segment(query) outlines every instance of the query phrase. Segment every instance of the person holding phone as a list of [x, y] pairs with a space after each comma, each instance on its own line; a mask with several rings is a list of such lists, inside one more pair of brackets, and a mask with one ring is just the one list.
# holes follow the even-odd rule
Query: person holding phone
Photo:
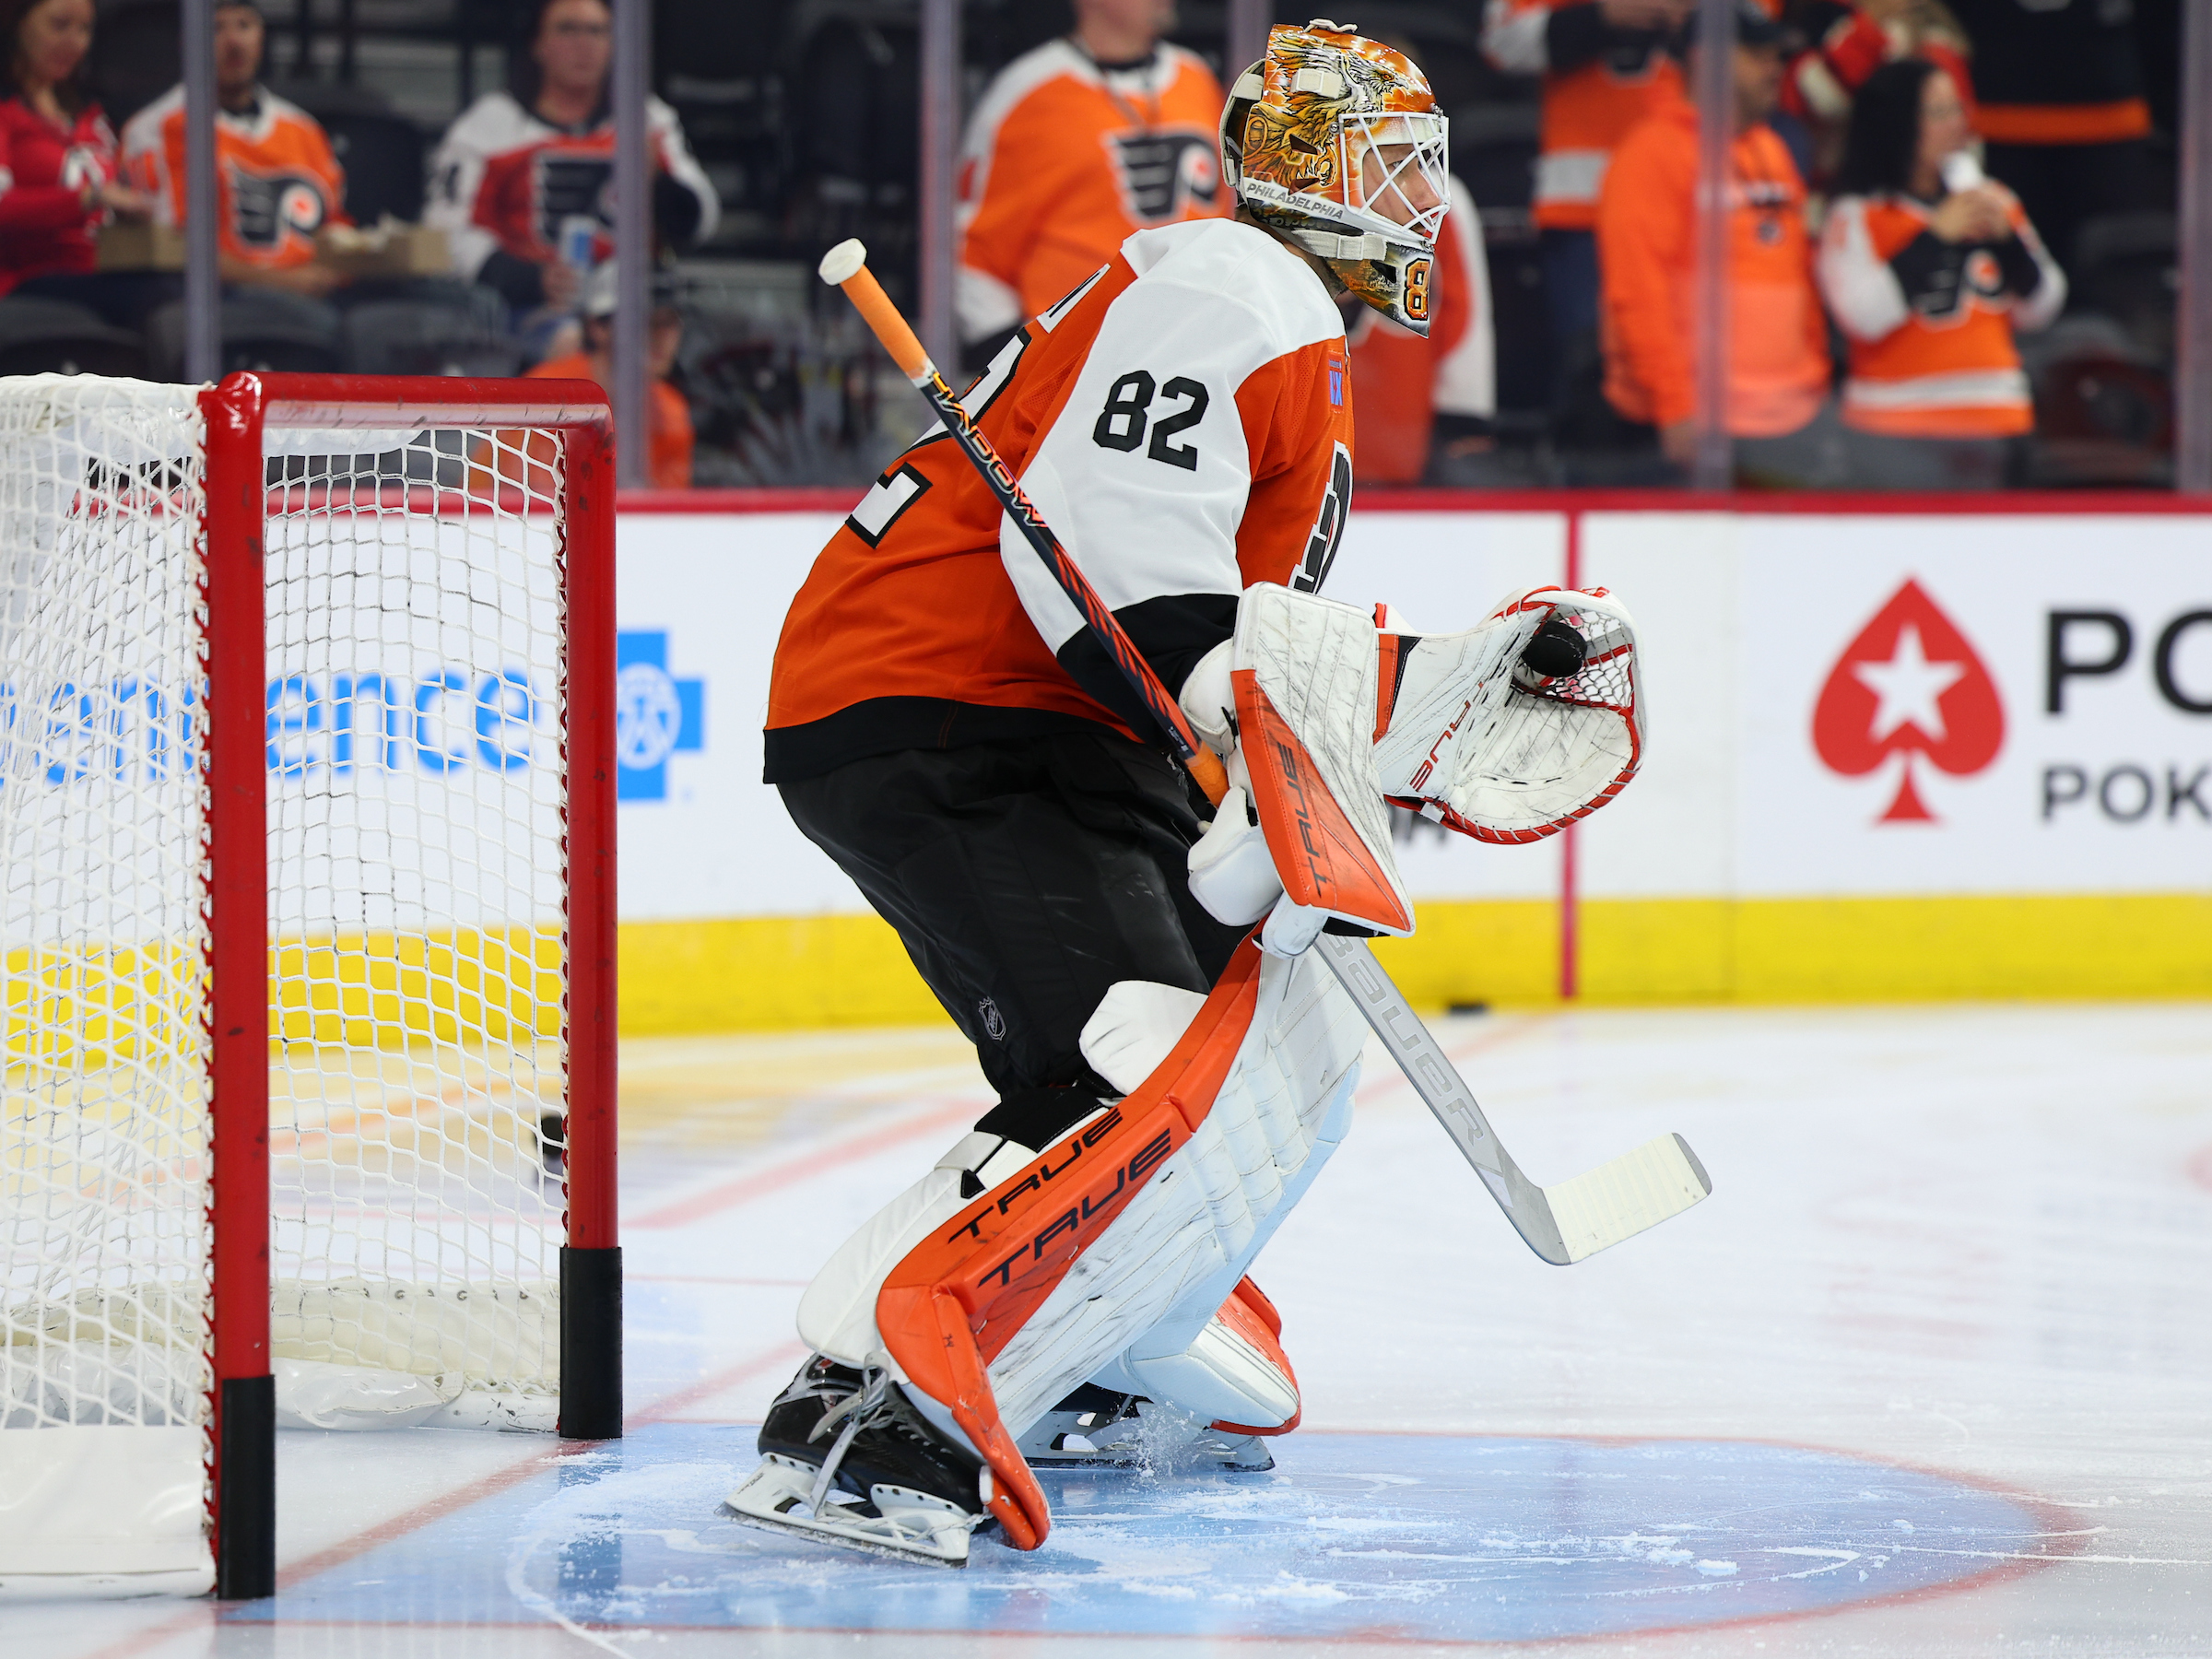
[[1946, 69], [1916, 57], [1887, 65], [1868, 78], [1854, 101], [1838, 188], [1822, 236], [1816, 269], [1824, 300], [1849, 343], [1849, 366], [1841, 406], [1853, 481], [1865, 488], [1994, 488], [2004, 483], [2013, 441], [2033, 426], [2032, 398], [2013, 336], [2049, 325], [2065, 304], [2066, 279], [2012, 192], [1983, 176], [1968, 146], [1971, 135], [1959, 90]]

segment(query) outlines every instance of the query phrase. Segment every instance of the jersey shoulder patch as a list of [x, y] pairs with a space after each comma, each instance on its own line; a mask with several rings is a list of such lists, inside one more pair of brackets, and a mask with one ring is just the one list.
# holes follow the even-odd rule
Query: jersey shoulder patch
[[1121, 251], [1142, 284], [1194, 289], [1256, 317], [1277, 355], [1343, 335], [1344, 319], [1319, 277], [1297, 256], [1259, 228], [1227, 218], [1206, 218], [1136, 231], [1124, 241]]

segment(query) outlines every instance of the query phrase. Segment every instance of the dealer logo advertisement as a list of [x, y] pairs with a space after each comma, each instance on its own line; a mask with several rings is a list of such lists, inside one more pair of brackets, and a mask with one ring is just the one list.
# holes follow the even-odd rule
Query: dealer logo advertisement
[[2006, 721], [1996, 685], [1973, 645], [1916, 580], [1908, 579], [1844, 649], [1827, 677], [1815, 708], [1812, 733], [1816, 753], [1829, 769], [1847, 778], [1874, 773], [1898, 756], [1894, 794], [1876, 823], [1936, 823], [1915, 782], [1928, 767], [1954, 777], [1970, 777], [1992, 766], [2004, 742]]
[[673, 754], [697, 752], [704, 748], [704, 679], [697, 677], [677, 678], [667, 670], [668, 635], [666, 630], [620, 631], [618, 636], [617, 746], [618, 766], [617, 795], [619, 802], [657, 802], [668, 799], [668, 759]]

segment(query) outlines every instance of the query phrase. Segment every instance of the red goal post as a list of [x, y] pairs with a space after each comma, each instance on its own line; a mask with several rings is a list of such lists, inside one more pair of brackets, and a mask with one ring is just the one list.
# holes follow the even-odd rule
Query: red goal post
[[38, 376], [0, 387], [0, 1468], [53, 1495], [54, 1520], [0, 1536], [0, 1595], [27, 1583], [111, 1593], [196, 1587], [190, 1535], [103, 1547], [85, 1497], [126, 1463], [119, 1434], [171, 1459], [179, 1432], [203, 1437], [204, 1559], [222, 1597], [274, 1592], [276, 1423], [481, 1422], [598, 1440], [621, 1434], [620, 1264], [616, 1209], [614, 467], [608, 405], [588, 382], [259, 374], [201, 390]]
[[[235, 373], [200, 397], [207, 426], [206, 584], [209, 616], [232, 618], [237, 633], [209, 643], [209, 884], [217, 923], [210, 964], [216, 1469], [212, 1495], [218, 1596], [274, 1594], [274, 1401], [269, 1326], [268, 867], [263, 622], [265, 523], [271, 501], [264, 440], [270, 426], [318, 431], [545, 431], [556, 436], [561, 457], [567, 789], [563, 884], [568, 899], [565, 1006], [567, 1242], [561, 1247], [561, 1434], [582, 1440], [621, 1434], [620, 1288], [615, 1182], [615, 483], [611, 413], [603, 392], [589, 382]], [[251, 723], [222, 718], [231, 706], [256, 715]]]

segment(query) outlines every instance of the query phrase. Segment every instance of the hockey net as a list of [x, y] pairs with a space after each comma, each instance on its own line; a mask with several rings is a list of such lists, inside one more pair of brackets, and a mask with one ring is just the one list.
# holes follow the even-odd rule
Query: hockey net
[[569, 1246], [611, 1247], [611, 1103], [592, 1077], [591, 1135], [575, 1135], [579, 1071], [604, 1074], [610, 817], [596, 787], [576, 786], [581, 716], [597, 742], [612, 691], [612, 617], [578, 611], [611, 606], [611, 522], [605, 512], [604, 405], [540, 382], [348, 382], [334, 377], [236, 377], [218, 391], [48, 375], [0, 382], [0, 1481], [33, 1497], [0, 1508], [0, 1589], [61, 1582], [205, 1588], [224, 1548], [261, 1549], [262, 1422], [335, 1428], [422, 1424], [553, 1430], [562, 1415], [562, 1276]]

